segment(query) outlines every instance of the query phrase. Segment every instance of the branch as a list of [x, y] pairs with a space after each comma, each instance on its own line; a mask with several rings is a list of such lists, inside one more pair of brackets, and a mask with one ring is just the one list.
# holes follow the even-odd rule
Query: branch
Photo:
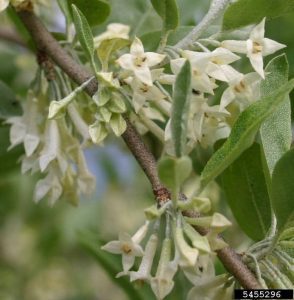
[[[17, 13], [30, 33], [39, 50], [45, 51], [52, 60], [74, 81], [80, 85], [92, 76], [85, 68], [74, 61], [52, 36], [37, 17], [31, 12], [22, 11]], [[157, 200], [161, 201], [169, 197], [169, 193], [165, 187], [160, 182], [157, 171], [156, 160], [150, 151], [146, 146], [139, 135], [136, 130], [126, 117], [127, 127], [126, 132], [122, 136], [126, 144], [140, 165], [150, 182]], [[255, 289], [260, 287], [254, 276], [246, 266], [240, 259], [233, 249], [227, 247], [217, 252], [219, 257], [229, 272], [232, 273], [244, 288]], [[91, 96], [96, 92], [98, 85], [97, 80], [92, 80], [86, 89], [87, 93]]]

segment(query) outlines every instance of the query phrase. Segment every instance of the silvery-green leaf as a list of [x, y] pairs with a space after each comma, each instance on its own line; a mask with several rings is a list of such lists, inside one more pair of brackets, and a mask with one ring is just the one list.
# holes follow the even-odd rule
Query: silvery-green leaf
[[93, 60], [94, 50], [94, 44], [92, 32], [87, 20], [80, 10], [73, 4], [72, 6], [73, 18], [74, 23], [77, 33], [79, 41], [88, 59], [91, 61]]
[[202, 188], [218, 176], [245, 150], [253, 144], [256, 134], [264, 120], [274, 112], [284, 100], [286, 95], [290, 93], [294, 86], [294, 80], [291, 80], [277, 89], [271, 94], [250, 105], [245, 111], [243, 111], [233, 126], [230, 136], [220, 149], [210, 158], [201, 175]]
[[111, 8], [108, 0], [86, 0], [88, 1], [82, 0], [60, 0], [62, 1], [66, 1], [78, 7], [79, 9], [87, 19], [91, 27], [92, 26], [96, 26], [102, 23], [106, 20], [109, 15], [111, 11]]
[[253, 144], [253, 146], [248, 149], [225, 170], [222, 175], [222, 186], [224, 189], [226, 195], [226, 199], [233, 213], [236, 220], [243, 231], [253, 240], [260, 240], [264, 238], [270, 226], [271, 220], [271, 214], [270, 201], [265, 178], [263, 171], [260, 146], [257, 144]]
[[151, 0], [153, 7], [162, 19], [163, 21], [163, 25], [164, 31], [172, 30], [176, 29], [179, 23], [179, 15], [178, 8], [176, 0]]
[[111, 128], [116, 136], [121, 136], [125, 131], [127, 126], [125, 121], [121, 114], [112, 114], [112, 116], [109, 124]]
[[98, 144], [100, 143], [107, 137], [108, 133], [108, 132], [105, 126], [102, 122], [98, 122], [98, 121], [93, 124], [89, 126], [89, 133], [91, 138], [93, 142], [93, 143]]
[[277, 218], [277, 223], [278, 229], [282, 232], [289, 222], [294, 220], [294, 163], [294, 149], [292, 149], [282, 156], [282, 157], [277, 163], [274, 169], [272, 177], [272, 203], [275, 214]]
[[176, 156], [179, 157], [185, 154], [186, 143], [187, 133], [187, 129], [188, 113], [190, 105], [191, 87], [191, 69], [190, 62], [187, 60], [178, 75], [177, 75], [173, 93], [172, 113], [171, 118], [171, 126], [172, 138], [175, 149]]
[[251, 24], [258, 23], [265, 17], [269, 19], [281, 16], [289, 13], [294, 12], [294, 2], [291, 0], [238, 0], [231, 4], [226, 11], [224, 15], [223, 22], [223, 29], [230, 30], [245, 26]]
[[[272, 174], [275, 164], [281, 157], [285, 153], [290, 149], [292, 139], [291, 120], [291, 109], [289, 96], [287, 94], [284, 100], [273, 114], [269, 116], [261, 126], [260, 131], [261, 140], [264, 153], [270, 175]], [[267, 96], [280, 86], [288, 81], [289, 66], [285, 54], [278, 56], [271, 60], [265, 69], [266, 78], [261, 85], [261, 93], [263, 96]]]

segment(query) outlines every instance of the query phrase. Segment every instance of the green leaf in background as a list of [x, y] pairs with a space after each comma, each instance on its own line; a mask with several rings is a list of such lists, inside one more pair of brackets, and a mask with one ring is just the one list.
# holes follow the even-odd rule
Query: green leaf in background
[[257, 241], [264, 238], [270, 226], [271, 220], [271, 213], [270, 202], [268, 193], [264, 174], [262, 170], [262, 162], [260, 152], [260, 146], [255, 143], [248, 149], [233, 163], [226, 169], [222, 175], [222, 181], [226, 196], [227, 201], [233, 213], [235, 218], [242, 229], [250, 238]]
[[277, 163], [273, 172], [272, 179], [272, 203], [275, 214], [277, 218], [277, 222], [278, 228], [281, 232], [286, 226], [290, 221], [294, 221], [294, 148], [283, 155], [283, 156]]
[[93, 62], [94, 48], [93, 36], [91, 30], [91, 29], [87, 21], [87, 20], [81, 11], [74, 5], [72, 5], [73, 17], [74, 23], [77, 33], [79, 41], [89, 60]]
[[101, 249], [102, 243], [97, 237], [97, 236], [93, 234], [89, 234], [82, 233], [84, 234], [80, 234], [80, 244], [95, 260], [107, 273], [112, 280], [129, 296], [129, 299], [133, 299], [144, 300], [145, 298], [134, 286], [129, 280], [128, 276], [123, 276], [119, 278], [115, 278], [114, 275], [122, 271], [121, 262], [119, 261], [120, 257], [113, 257], [113, 255], [109, 254]]
[[[287, 94], [284, 102], [280, 104], [276, 111], [265, 120], [261, 127], [260, 132], [262, 146], [270, 175], [272, 174], [276, 162], [289, 150], [290, 150], [292, 138], [291, 121], [291, 107], [289, 97]], [[283, 54], [272, 59], [265, 69], [266, 78], [261, 85], [261, 95], [266, 96], [272, 93], [276, 89], [288, 81], [289, 68], [286, 56]]]
[[0, 93], [1, 97], [0, 114], [0, 118], [4, 119], [5, 118], [13, 116], [21, 115], [22, 111], [20, 104], [17, 100], [14, 93], [4, 82], [0, 81]]
[[224, 15], [223, 22], [223, 30], [230, 30], [249, 25], [259, 23], [265, 16], [269, 19], [281, 16], [289, 13], [294, 12], [294, 0], [238, 0], [229, 6]]
[[170, 189], [178, 189], [181, 185], [188, 177], [190, 174], [192, 170], [192, 164], [191, 159], [187, 156], [183, 156], [179, 158], [167, 157], [165, 157], [160, 160], [158, 164], [158, 171], [161, 182], [165, 185]]
[[179, 21], [179, 15], [178, 8], [177, 4], [175, 0], [151, 0], [153, 7], [161, 18], [162, 18], [163, 22], [163, 31], [166, 32], [170, 30], [174, 30], [178, 27]]
[[271, 94], [250, 105], [246, 110], [242, 112], [236, 121], [232, 129], [230, 136], [220, 149], [214, 153], [214, 154], [208, 162], [201, 175], [201, 181], [202, 187], [206, 186], [210, 181], [214, 179], [224, 171], [242, 152], [252, 145], [256, 134], [264, 120], [270, 116], [280, 105], [284, 101], [286, 94], [287, 96], [294, 87], [294, 79], [293, 79], [282, 86]]
[[187, 60], [179, 73], [176, 78], [173, 94], [172, 112], [171, 119], [171, 127], [173, 143], [175, 148], [175, 154], [179, 157], [185, 154], [186, 141], [187, 127], [188, 113], [190, 104], [191, 84], [191, 67], [189, 61]]
[[9, 151], [8, 150], [10, 144], [9, 140], [9, 136], [10, 126], [1, 126], [0, 129], [0, 141], [1, 139], [0, 148], [0, 162], [1, 160], [0, 169], [0, 174], [4, 175], [11, 171], [12, 171], [16, 170], [20, 168], [20, 166], [18, 162], [19, 157], [24, 153], [24, 150], [22, 146], [18, 146]]
[[104, 0], [86, 0], [88, 1], [82, 0], [67, 0], [71, 5], [74, 4], [83, 14], [86, 18], [90, 26], [96, 26], [104, 22], [108, 17], [111, 11], [110, 5], [109, 5], [108, 1]]
[[[161, 35], [161, 31], [154, 31], [146, 33], [139, 38], [143, 42], [145, 51], [156, 51], [157, 48], [160, 41]], [[174, 45], [185, 37], [194, 27], [195, 26], [180, 26], [174, 31], [169, 34], [167, 42], [168, 45]]]

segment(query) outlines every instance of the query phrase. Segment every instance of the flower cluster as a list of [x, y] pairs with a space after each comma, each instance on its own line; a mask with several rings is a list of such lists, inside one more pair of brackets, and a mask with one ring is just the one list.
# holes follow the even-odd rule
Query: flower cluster
[[[211, 146], [217, 140], [228, 136], [230, 132], [230, 127], [228, 119], [232, 117], [231, 111], [235, 111], [237, 107], [239, 112], [243, 110], [251, 103], [259, 99], [259, 84], [264, 77], [263, 64], [263, 56], [271, 54], [286, 46], [264, 37], [265, 18], [261, 23], [254, 27], [250, 33], [247, 41], [225, 40], [221, 42], [213, 40], [208, 42], [219, 45], [216, 49], [211, 50], [198, 43], [202, 51], [179, 50], [180, 57], [170, 60], [170, 67], [173, 74], [166, 74], [163, 69], [155, 67], [166, 58], [160, 54], [145, 52], [142, 44], [139, 39], [135, 38], [131, 46], [129, 54], [125, 54], [118, 58], [117, 62], [124, 71], [120, 73], [120, 78], [129, 86], [124, 90], [127, 92], [136, 115], [135, 122], [141, 133], [149, 130], [159, 136], [156, 124], [150, 120], [160, 121], [166, 124], [165, 133], [165, 141], [167, 152], [171, 151], [168, 146], [171, 138], [170, 124], [169, 120], [171, 111], [172, 101], [168, 85], [174, 85], [176, 77], [187, 59], [191, 65], [191, 101], [188, 120], [188, 148], [193, 149], [198, 142], [202, 147]], [[243, 74], [230, 65], [242, 58], [233, 52], [246, 54], [255, 72]], [[215, 103], [215, 93], [221, 82], [227, 85], [220, 99], [219, 104]]]
[[[52, 119], [47, 119], [48, 105], [49, 101], [48, 96], [49, 91], [48, 85], [41, 74], [37, 81], [42, 83], [28, 92], [27, 99], [23, 104], [23, 116], [12, 117], [8, 118], [6, 122], [11, 125], [10, 134], [10, 140], [11, 144], [10, 149], [23, 143], [25, 152], [21, 159], [21, 169], [23, 174], [29, 171], [33, 174], [39, 172], [46, 175], [36, 183], [34, 198], [36, 202], [47, 196], [52, 206], [62, 195], [74, 205], [78, 203], [80, 194], [91, 193], [95, 187], [95, 179], [88, 169], [86, 163], [80, 142], [81, 138], [85, 144], [90, 138], [85, 121], [81, 117], [75, 104], [71, 103], [68, 107], [68, 111], [71, 122], [75, 127], [70, 128], [64, 118]], [[77, 132], [76, 137], [72, 132]], [[55, 100], [50, 103], [54, 104]]]
[[[193, 198], [182, 205], [180, 202], [176, 210], [171, 201], [166, 202], [161, 208], [153, 206], [145, 210], [147, 220], [143, 226], [132, 236], [126, 233], [120, 233], [118, 241], [112, 241], [103, 246], [102, 249], [114, 254], [118, 254], [122, 255], [122, 261], [123, 271], [117, 274], [117, 277], [124, 276], [129, 276], [131, 282], [144, 282], [149, 283], [157, 299], [163, 299], [171, 292], [174, 286], [174, 277], [179, 268], [182, 270], [189, 281], [196, 285], [201, 281], [204, 284], [210, 281], [214, 276], [213, 260], [214, 251], [223, 248], [226, 244], [217, 238], [217, 234], [226, 229], [231, 223], [221, 214], [215, 213], [211, 216], [207, 216], [198, 218], [190, 218], [182, 217], [181, 210], [191, 207], [200, 212], [210, 210], [209, 200], [206, 198]], [[190, 224], [207, 227], [211, 230], [207, 235], [201, 236]], [[159, 248], [159, 243], [160, 233], [159, 235], [160, 223], [165, 224], [165, 236]], [[152, 274], [152, 268], [155, 263], [154, 259], [156, 252], [160, 249], [160, 256], [154, 276]], [[136, 257], [142, 257], [140, 264], [137, 271], [131, 270], [134, 265]], [[149, 232], [144, 251], [141, 245]], [[165, 216], [165, 223], [163, 220]]]

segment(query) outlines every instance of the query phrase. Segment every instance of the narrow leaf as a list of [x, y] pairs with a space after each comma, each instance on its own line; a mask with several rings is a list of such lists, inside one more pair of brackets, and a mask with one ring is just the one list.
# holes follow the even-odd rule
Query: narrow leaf
[[170, 30], [174, 30], [178, 27], [179, 21], [179, 15], [178, 8], [177, 4], [175, 0], [151, 0], [152, 5], [155, 10], [162, 19], [163, 21], [163, 28], [165, 32]]
[[252, 240], [260, 240], [264, 238], [270, 225], [271, 219], [271, 215], [270, 202], [264, 174], [262, 170], [262, 162], [260, 152], [260, 146], [257, 144], [253, 144], [250, 148], [243, 153], [237, 160], [226, 169], [222, 176], [223, 187], [225, 191], [227, 201], [233, 213], [235, 218], [242, 229]]
[[271, 94], [252, 104], [244, 111], [241, 114], [233, 126], [230, 136], [220, 149], [211, 157], [204, 169], [201, 176], [201, 180], [202, 186], [204, 186], [214, 179], [224, 171], [242, 152], [252, 145], [256, 134], [264, 120], [272, 114], [280, 105], [284, 101], [285, 97], [294, 87], [294, 79], [293, 79], [282, 86]]
[[[82, 0], [67, 0], [71, 5], [74, 4], [81, 11], [88, 21], [89, 24], [92, 28], [92, 26], [96, 26], [102, 24], [108, 17], [110, 15], [111, 9], [109, 2], [106, 0], [86, 0], [88, 1]], [[65, 0], [59, 0], [62, 1], [67, 1]]]
[[[291, 120], [291, 108], [288, 94], [284, 100], [273, 114], [269, 116], [262, 125], [260, 130], [260, 134], [264, 153], [270, 175], [272, 174], [275, 164], [290, 148], [292, 139]], [[261, 92], [262, 96], [267, 96], [280, 86], [288, 81], [289, 68], [286, 56], [283, 54], [271, 60], [265, 69], [266, 77], [261, 86]]]
[[224, 15], [223, 22], [223, 30], [230, 30], [249, 25], [258, 23], [265, 17], [270, 19], [284, 15], [289, 13], [294, 12], [294, 4], [293, 0], [238, 0], [229, 6]]
[[188, 111], [190, 103], [191, 85], [190, 83], [191, 79], [191, 67], [189, 61], [187, 60], [182, 68], [180, 72], [177, 76], [174, 88], [173, 95], [172, 113], [171, 118], [171, 123], [172, 137], [175, 149], [176, 156], [180, 157], [185, 154], [187, 128]]
[[272, 203], [275, 214], [277, 218], [278, 225], [278, 229], [282, 232], [282, 231], [290, 221], [294, 221], [294, 158], [294, 148], [283, 155], [283, 156], [277, 163], [273, 172], [272, 179]]
[[79, 41], [89, 60], [91, 61], [93, 60], [94, 50], [94, 45], [92, 32], [87, 20], [80, 10], [74, 5], [72, 5], [73, 17], [74, 22], [78, 37]]

